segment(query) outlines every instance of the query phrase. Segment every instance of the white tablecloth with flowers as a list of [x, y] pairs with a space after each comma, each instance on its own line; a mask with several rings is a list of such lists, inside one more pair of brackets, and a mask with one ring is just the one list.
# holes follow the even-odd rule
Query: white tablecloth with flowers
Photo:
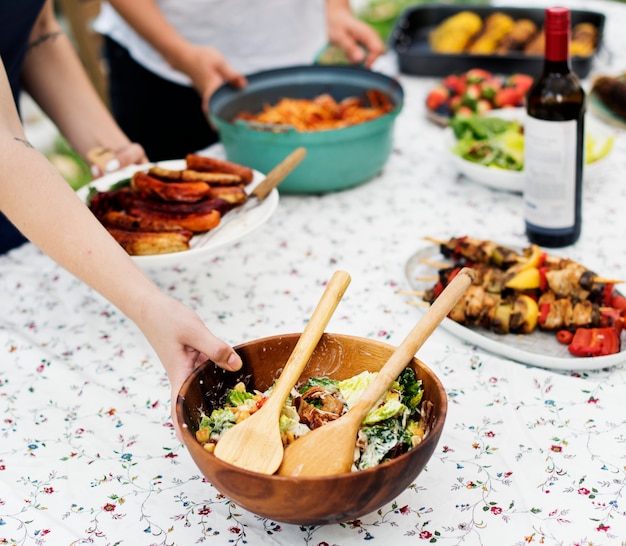
[[[332, 545], [426, 543], [477, 545], [511, 544], [624, 544], [626, 533], [626, 369], [623, 364], [605, 370], [554, 371], [513, 362], [469, 345], [438, 328], [418, 355], [439, 374], [449, 394], [449, 412], [442, 438], [425, 471], [395, 501], [353, 522], [318, 527], [303, 527], [266, 520], [235, 506], [204, 480], [171, 428], [168, 383], [160, 364], [139, 331], [120, 312], [29, 245], [0, 259], [0, 544], [39, 545], [113, 544], [152, 545], [229, 544]], [[339, 268], [349, 271], [354, 279], [327, 330], [363, 336], [399, 344], [420, 315], [396, 290], [410, 288], [403, 272], [406, 259], [426, 245], [425, 236], [444, 238], [467, 234], [525, 246], [521, 196], [492, 190], [460, 177], [445, 159], [442, 129], [425, 120], [424, 100], [436, 80], [402, 76], [407, 101], [396, 126], [394, 151], [382, 175], [357, 188], [323, 196], [282, 196], [279, 208], [267, 224], [243, 241], [200, 262], [150, 272], [161, 287], [197, 310], [216, 334], [234, 345], [258, 337], [301, 330], [328, 278]], [[562, 252], [609, 277], [626, 278], [624, 218], [626, 203], [626, 135], [619, 133], [602, 175], [585, 183], [583, 233], [578, 243]], [[595, 62], [595, 70], [617, 73], [626, 69], [626, 4], [586, 1], [567, 5], [606, 12], [605, 49]]]

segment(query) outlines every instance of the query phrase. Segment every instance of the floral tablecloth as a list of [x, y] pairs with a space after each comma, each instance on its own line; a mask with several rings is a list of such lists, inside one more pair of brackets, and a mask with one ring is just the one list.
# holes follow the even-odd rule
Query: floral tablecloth
[[[158, 360], [135, 326], [116, 309], [28, 244], [0, 259], [0, 544], [40, 545], [115, 544], [150, 545], [230, 544], [331, 545], [425, 543], [477, 545], [518, 544], [609, 545], [626, 544], [626, 370], [623, 364], [600, 370], [553, 371], [507, 360], [459, 340], [440, 327], [418, 354], [442, 378], [450, 399], [449, 412], [442, 438], [427, 468], [403, 494], [375, 512], [349, 523], [303, 528], [263, 519], [234, 505], [205, 481], [171, 429], [168, 382]], [[395, 291], [410, 288], [403, 267], [411, 255], [429, 244], [423, 237], [445, 238], [465, 234], [526, 246], [520, 195], [491, 190], [458, 176], [443, 154], [443, 131], [425, 120], [424, 99], [435, 80], [401, 76], [407, 102], [396, 126], [394, 151], [382, 174], [359, 188], [322, 196], [281, 196], [279, 209], [265, 226], [231, 247], [196, 263], [149, 271], [160, 286], [198, 311], [216, 334], [234, 345], [261, 336], [301, 331], [326, 282], [337, 268], [350, 271], [353, 281], [327, 330], [400, 343], [421, 314]], [[562, 252], [607, 276], [626, 279], [623, 220], [626, 203], [626, 135], [620, 133], [601, 175], [585, 182], [583, 233], [578, 243]], [[592, 1], [566, 4], [607, 13], [605, 38], [609, 51], [598, 57], [594, 68], [615, 73], [626, 70], [626, 5]]]

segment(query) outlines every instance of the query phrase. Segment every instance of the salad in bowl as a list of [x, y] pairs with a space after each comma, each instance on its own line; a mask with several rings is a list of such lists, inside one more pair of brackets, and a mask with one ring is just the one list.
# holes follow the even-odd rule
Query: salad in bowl
[[[523, 192], [524, 176], [524, 121], [526, 114], [524, 108], [505, 108], [491, 111], [485, 115], [474, 114], [470, 115], [456, 116], [450, 120], [446, 137], [446, 146], [454, 164], [461, 174], [477, 182], [496, 189], [518, 192]], [[614, 140], [614, 132], [593, 118], [587, 115], [585, 122], [585, 161], [584, 178], [593, 175], [600, 163], [612, 151]]]

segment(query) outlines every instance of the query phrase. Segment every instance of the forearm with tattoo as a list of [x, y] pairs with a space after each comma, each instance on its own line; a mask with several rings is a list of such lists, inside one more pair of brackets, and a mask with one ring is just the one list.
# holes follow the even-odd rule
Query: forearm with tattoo
[[19, 142], [22, 143], [25, 147], [30, 148], [34, 148], [34, 147], [28, 140], [20, 138], [21, 137], [14, 137], [14, 140]]
[[59, 31], [49, 32], [42, 35], [33, 41], [27, 46], [29, 51], [39, 46], [43, 43], [49, 40], [56, 40], [59, 36], [63, 34], [63, 30], [57, 30]]

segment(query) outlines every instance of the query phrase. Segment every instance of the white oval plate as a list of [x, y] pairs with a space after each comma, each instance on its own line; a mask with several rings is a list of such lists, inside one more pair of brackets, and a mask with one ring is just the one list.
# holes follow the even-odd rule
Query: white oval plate
[[[220, 249], [232, 245], [255, 230], [268, 221], [275, 211], [279, 202], [279, 192], [274, 188], [269, 195], [257, 206], [249, 209], [239, 216], [229, 221], [228, 215], [238, 211], [236, 207], [224, 215], [223, 226], [218, 225], [215, 229], [203, 234], [195, 235], [190, 241], [191, 248], [185, 251], [163, 254], [143, 256], [130, 256], [142, 267], [149, 268], [182, 265], [197, 261], [198, 258], [213, 254]], [[155, 164], [139, 165], [132, 165], [97, 179], [77, 191], [83, 202], [87, 199], [90, 189], [94, 188], [99, 191], [106, 191], [114, 184], [131, 176], [134, 172], [145, 170], [154, 165], [173, 170], [185, 169], [185, 159], [159, 162]], [[255, 170], [253, 181], [245, 188], [249, 194], [266, 176]], [[202, 238], [208, 238], [205, 244]]]
[[[494, 189], [519, 193], [523, 193], [524, 175], [523, 171], [515, 171], [486, 166], [464, 159], [456, 154], [452, 150], [456, 144], [456, 139], [452, 128], [446, 127], [445, 145], [450, 159], [460, 173], [473, 181]], [[590, 134], [597, 140], [609, 138], [615, 132], [591, 116], [585, 116], [585, 132]], [[496, 117], [508, 120], [517, 120], [523, 123], [526, 113], [524, 108], [507, 108], [488, 111], [487, 116]], [[604, 160], [611, 152], [601, 159], [590, 164], [586, 164], [583, 170], [583, 178], [589, 179], [597, 175], [600, 171]]]
[[[566, 346], [557, 342], [555, 333], [536, 331], [530, 334], [512, 334], [500, 335], [485, 329], [468, 327], [445, 317], [441, 324], [445, 330], [463, 340], [495, 354], [521, 363], [549, 369], [572, 370], [586, 370], [608, 368], [626, 361], [626, 341], [622, 333], [621, 353], [597, 357], [576, 357], [570, 354]], [[441, 254], [438, 246], [434, 245], [421, 250], [409, 258], [405, 266], [405, 275], [412, 290], [421, 291], [432, 288], [434, 281], [421, 281], [420, 278], [437, 276], [438, 269], [422, 262], [426, 260], [438, 263], [446, 263], [450, 261]], [[424, 313], [428, 307], [415, 306]]]

